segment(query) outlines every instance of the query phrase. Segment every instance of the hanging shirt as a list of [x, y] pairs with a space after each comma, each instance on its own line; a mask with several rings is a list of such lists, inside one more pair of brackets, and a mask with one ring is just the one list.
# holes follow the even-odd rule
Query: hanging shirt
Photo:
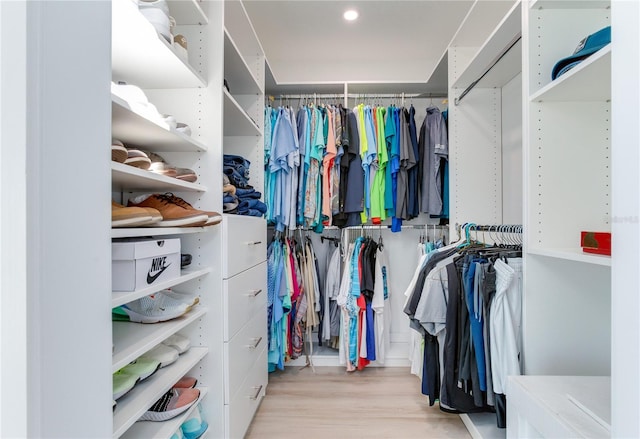
[[290, 212], [289, 206], [291, 190], [290, 181], [287, 177], [288, 173], [291, 172], [293, 159], [290, 155], [295, 151], [297, 142], [292, 127], [292, 123], [289, 112], [282, 108], [278, 110], [278, 117], [274, 128], [270, 168], [271, 173], [275, 175], [275, 190], [273, 204], [273, 216], [276, 223], [276, 231], [283, 231], [288, 222], [288, 216]]
[[322, 160], [323, 164], [322, 195], [322, 215], [327, 219], [323, 221], [327, 226], [331, 224], [332, 215], [333, 183], [334, 179], [333, 174], [335, 172], [334, 167], [334, 162], [337, 152], [334, 119], [334, 114], [331, 109], [327, 109], [327, 117], [328, 121], [327, 128], [327, 133], [326, 153]]
[[[407, 195], [408, 201], [407, 213], [409, 219], [416, 218], [419, 214], [419, 207], [420, 203], [419, 196], [419, 166], [412, 166], [408, 171], [408, 191]], [[409, 125], [409, 134], [410, 146], [413, 153], [415, 163], [418, 164], [420, 162], [419, 155], [419, 149], [415, 119], [415, 109], [412, 104], [407, 114]]]
[[375, 162], [376, 171], [373, 181], [371, 192], [371, 219], [374, 224], [379, 224], [386, 219], [385, 202], [385, 190], [386, 170], [388, 159], [385, 137], [384, 117], [386, 113], [385, 107], [378, 107], [374, 109], [376, 116], [375, 120], [376, 124], [375, 128], [377, 144], [377, 154]]
[[434, 215], [441, 215], [443, 206], [443, 189], [441, 183], [441, 158], [448, 159], [448, 140], [446, 124], [442, 115], [437, 107], [429, 107], [421, 130], [423, 134], [424, 149], [424, 156], [422, 162], [421, 210], [422, 212]]
[[353, 156], [347, 175], [347, 189], [344, 206], [344, 212], [349, 216], [346, 221], [346, 225], [360, 225], [360, 213], [364, 208], [364, 171], [361, 164], [361, 159], [359, 154], [354, 154], [355, 151], [360, 151], [360, 143], [359, 145], [360, 136], [358, 129], [357, 116], [353, 111], [348, 114], [349, 120], [348, 126], [349, 132], [349, 151]]

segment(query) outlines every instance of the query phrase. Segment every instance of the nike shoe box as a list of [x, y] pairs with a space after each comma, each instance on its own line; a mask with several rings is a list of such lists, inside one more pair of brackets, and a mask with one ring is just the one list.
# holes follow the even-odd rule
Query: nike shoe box
[[112, 242], [112, 290], [123, 292], [133, 291], [159, 284], [180, 276], [181, 252], [180, 239], [151, 240], [147, 239], [127, 239]]

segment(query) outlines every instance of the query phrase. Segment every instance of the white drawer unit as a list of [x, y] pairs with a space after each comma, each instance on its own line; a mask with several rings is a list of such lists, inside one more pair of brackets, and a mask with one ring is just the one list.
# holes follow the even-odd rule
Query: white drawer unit
[[[266, 272], [266, 261], [231, 278], [224, 281], [224, 306], [227, 311], [225, 314], [224, 337], [224, 342], [229, 341], [258, 311], [267, 309]], [[263, 322], [266, 331], [266, 316]]]
[[[234, 398], [247, 374], [257, 361], [260, 354], [267, 344], [266, 315], [266, 307], [259, 312], [232, 338], [232, 340], [224, 345], [226, 361], [225, 364], [225, 404]], [[266, 361], [262, 361], [260, 367], [267, 371], [267, 365]]]
[[265, 393], [268, 378], [268, 374], [266, 365], [267, 359], [267, 348], [265, 343], [257, 361], [253, 365], [246, 378], [240, 386], [229, 404], [225, 406], [225, 410], [226, 424], [229, 428], [226, 432], [226, 437], [238, 439], [243, 437]]
[[225, 256], [223, 259], [223, 277], [227, 279], [266, 260], [266, 249], [267, 245], [266, 224], [264, 219], [234, 215], [225, 215], [222, 223], [223, 227], [223, 249]]

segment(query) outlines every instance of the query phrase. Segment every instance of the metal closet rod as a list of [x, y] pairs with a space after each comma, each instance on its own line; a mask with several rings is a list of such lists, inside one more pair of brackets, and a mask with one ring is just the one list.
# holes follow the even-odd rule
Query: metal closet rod
[[470, 231], [487, 231], [501, 233], [522, 233], [523, 229], [521, 228], [524, 226], [517, 224], [506, 224], [484, 225], [478, 225], [471, 223], [465, 224], [456, 224], [456, 231], [460, 234], [463, 228], [468, 227]]
[[[431, 94], [419, 93], [415, 94], [399, 93], [390, 94], [370, 93], [347, 93], [346, 97], [350, 98], [423, 98], [429, 99], [430, 98], [447, 98], [447, 94]], [[299, 94], [282, 94], [275, 96], [270, 96], [276, 99], [276, 98], [289, 99], [302, 99], [314, 97], [315, 98], [337, 98], [341, 97], [344, 98], [344, 93], [303, 93]]]
[[468, 93], [493, 69], [498, 63], [521, 39], [521, 35], [518, 35], [496, 58], [492, 63], [478, 79], [474, 81], [462, 92], [460, 96], [454, 99], [454, 104], [457, 106]]
[[[447, 225], [439, 225], [412, 224], [408, 225], [401, 225], [402, 229], [428, 229], [445, 230], [450, 227]], [[363, 229], [367, 230], [368, 229], [374, 230], [383, 229], [389, 229], [393, 226], [389, 225], [362, 225], [360, 226], [347, 226], [342, 228], [343, 229], [358, 230]], [[324, 228], [330, 230], [340, 230], [341, 228], [335, 226], [329, 226]]]

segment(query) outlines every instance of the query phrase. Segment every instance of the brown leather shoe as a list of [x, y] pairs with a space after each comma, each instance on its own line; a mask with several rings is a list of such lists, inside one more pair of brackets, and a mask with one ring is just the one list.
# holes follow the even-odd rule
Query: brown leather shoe
[[164, 194], [170, 196], [173, 203], [186, 209], [189, 209], [197, 212], [201, 212], [207, 215], [208, 219], [204, 225], [206, 226], [219, 224], [222, 220], [222, 216], [218, 212], [212, 211], [203, 211], [195, 208], [189, 203], [183, 199], [174, 195], [170, 193]]
[[204, 212], [186, 208], [176, 204], [172, 200], [174, 194], [153, 194], [137, 204], [129, 200], [128, 206], [139, 207], [148, 207], [156, 209], [161, 213], [163, 220], [154, 225], [160, 227], [191, 227], [202, 226], [206, 224], [208, 220], [208, 215]]

